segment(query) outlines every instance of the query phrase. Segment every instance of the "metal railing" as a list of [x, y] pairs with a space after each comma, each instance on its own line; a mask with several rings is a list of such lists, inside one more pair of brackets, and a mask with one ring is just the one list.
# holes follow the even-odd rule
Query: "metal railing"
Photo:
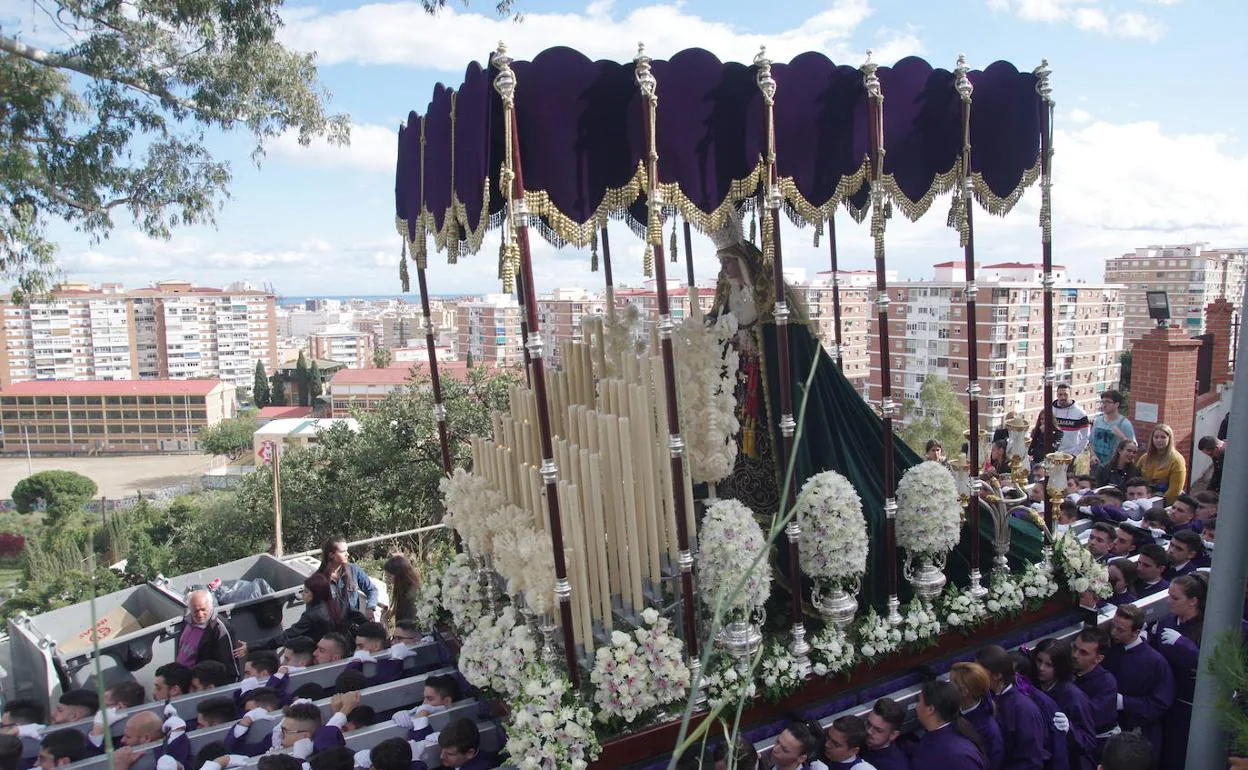
[[[360, 546], [369, 545], [387, 540], [435, 531], [441, 529], [445, 529], [446, 525], [442, 523], [378, 536], [346, 543], [348, 549]], [[282, 560], [289, 560], [302, 557], [319, 555], [321, 551], [320, 547], [305, 551], [282, 555]]]

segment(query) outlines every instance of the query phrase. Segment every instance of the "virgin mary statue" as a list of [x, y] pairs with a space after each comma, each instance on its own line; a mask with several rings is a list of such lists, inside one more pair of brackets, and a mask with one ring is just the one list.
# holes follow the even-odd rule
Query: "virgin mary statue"
[[[886, 601], [885, 515], [882, 463], [884, 449], [881, 419], [844, 376], [811, 329], [803, 301], [786, 285], [774, 286], [771, 264], [765, 264], [762, 252], [743, 237], [739, 218], [733, 217], [724, 229], [712, 234], [721, 266], [712, 318], [729, 311], [735, 315], [740, 328], [734, 341], [740, 360], [737, 385], [738, 417], [741, 426], [738, 456], [733, 472], [719, 486], [720, 497], [740, 499], [758, 515], [769, 518], [780, 506], [786, 473], [779, 428], [780, 409], [776, 327], [774, 313], [777, 290], [781, 291], [790, 310], [789, 329], [791, 406], [798, 425], [789, 482], [797, 491], [810, 476], [826, 470], [836, 470], [853, 484], [862, 500], [871, 545], [861, 593], [866, 602], [882, 608]], [[897, 437], [891, 446], [897, 478], [921, 459]], [[964, 585], [969, 569], [966, 560], [954, 554], [949, 561], [950, 575]], [[991, 554], [991, 520], [986, 515], [988, 540], [986, 553]], [[965, 531], [961, 549], [968, 546]]]

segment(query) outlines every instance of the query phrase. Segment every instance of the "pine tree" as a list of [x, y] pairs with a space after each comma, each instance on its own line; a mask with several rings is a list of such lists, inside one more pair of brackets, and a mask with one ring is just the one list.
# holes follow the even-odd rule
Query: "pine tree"
[[296, 366], [295, 382], [299, 390], [299, 395], [300, 405], [305, 407], [310, 405], [310, 381], [308, 365], [303, 351], [301, 350], [299, 354]]
[[257, 360], [256, 364], [253, 385], [253, 402], [257, 408], [262, 408], [270, 405], [271, 401], [269, 382], [262, 362]]
[[315, 405], [316, 399], [322, 395], [323, 389], [323, 385], [320, 370], [317, 362], [313, 359], [309, 372], [309, 405]]
[[271, 385], [270, 400], [269, 398], [270, 405], [279, 406], [287, 406], [287, 396], [284, 382], [281, 377], [280, 372], [275, 372], [270, 379]]

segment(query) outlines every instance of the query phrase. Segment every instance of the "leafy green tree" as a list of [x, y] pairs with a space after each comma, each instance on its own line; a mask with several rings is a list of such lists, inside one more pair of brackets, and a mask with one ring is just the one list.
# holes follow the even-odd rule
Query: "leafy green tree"
[[61, 220], [97, 239], [107, 236], [122, 213], [146, 236], [167, 239], [177, 226], [214, 223], [216, 211], [227, 194], [232, 172], [229, 164], [214, 158], [205, 139], [208, 132], [245, 132], [254, 143], [252, 159], [261, 160], [265, 142], [291, 131], [302, 145], [321, 135], [337, 145], [348, 142], [349, 118], [326, 113], [327, 91], [319, 84], [313, 54], [289, 51], [277, 40], [282, 0], [241, 3], [224, 0], [180, 4], [150, 0], [51, 0], [36, 5], [68, 42], [60, 46], [41, 49], [19, 39], [20, 26], [6, 26], [0, 33], [0, 92], [5, 95], [0, 131], [0, 259], [0, 274], [15, 281], [17, 294], [43, 291], [55, 271], [55, 246], [45, 233], [50, 221]]
[[268, 377], [267, 377], [263, 363], [259, 359], [256, 363], [253, 385], [253, 403], [258, 408], [262, 408], [270, 405], [271, 397]]
[[391, 365], [393, 358], [393, 354], [391, 350], [387, 348], [378, 348], [374, 350], [372, 361], [374, 368], [386, 368]]
[[920, 391], [918, 404], [907, 402], [908, 421], [901, 433], [903, 440], [918, 453], [922, 454], [927, 440], [934, 438], [940, 440], [947, 455], [954, 456], [964, 441], [964, 432], [968, 427], [967, 408], [947, 379], [929, 376], [925, 379]]
[[18, 482], [11, 494], [16, 509], [22, 513], [30, 513], [41, 500], [44, 504], [44, 521], [50, 527], [58, 527], [71, 524], [81, 520], [86, 504], [93, 498], [99, 488], [95, 481], [76, 472], [61, 470], [49, 470], [36, 473]]
[[287, 406], [287, 397], [285, 383], [281, 376], [280, 372], [275, 372], [270, 378], [271, 385], [270, 398], [270, 405], [277, 406]]
[[295, 382], [299, 390], [299, 397], [300, 405], [305, 407], [310, 405], [310, 374], [306, 359], [303, 351], [301, 350], [298, 356], [295, 373]]
[[252, 450], [254, 435], [258, 427], [254, 413], [247, 413], [234, 418], [223, 420], [214, 425], [204, 427], [199, 431], [198, 440], [202, 450], [214, 456], [223, 456], [233, 460]]
[[1129, 390], [1131, 385], [1132, 367], [1132, 351], [1128, 350], [1120, 353], [1119, 356], [1120, 369], [1119, 390], [1125, 392]]
[[93, 573], [80, 567], [58, 573], [44, 580], [26, 582], [19, 592], [3, 604], [0, 614], [7, 618], [23, 611], [33, 615], [89, 600], [93, 594], [98, 596], [121, 590], [127, 586], [121, 575], [105, 567], [99, 567]]
[[308, 386], [309, 392], [308, 400], [310, 405], [315, 405], [316, 399], [322, 395], [323, 387], [322, 376], [317, 362], [313, 360], [309, 369], [309, 382]]

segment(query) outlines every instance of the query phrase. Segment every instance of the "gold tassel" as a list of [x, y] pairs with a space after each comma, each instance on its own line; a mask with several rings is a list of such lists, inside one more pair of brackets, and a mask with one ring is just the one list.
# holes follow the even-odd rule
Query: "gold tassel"
[[654, 274], [654, 248], [652, 244], [647, 243], [644, 254], [643, 263], [643, 275], [647, 278], [652, 278]]
[[447, 262], [452, 265], [457, 264], [459, 253], [459, 240], [456, 233], [452, 231], [451, 236], [447, 240]]
[[513, 243], [504, 248], [504, 253], [502, 273], [502, 280], [504, 293], [511, 294], [515, 289], [516, 268], [518, 261], [518, 246]]
[[673, 228], [671, 233], [669, 250], [670, 254], [670, 261], [675, 264], [678, 260], [678, 245], [676, 227], [677, 229], [677, 217], [673, 216]]
[[816, 221], [813, 242], [813, 247], [818, 248], [820, 244], [820, 240], [823, 229], [823, 223], [821, 218], [820, 220]]
[[506, 268], [507, 255], [505, 242], [500, 241], [498, 256], [498, 270], [497, 277], [503, 281]]
[[400, 260], [399, 274], [402, 290], [405, 294], [410, 292], [410, 281], [407, 258], [407, 250], [406, 237], [402, 237], [401, 255]]
[[749, 242], [754, 245], [757, 246], [756, 237], [756, 223], [757, 225], [756, 211], [752, 211], [751, 216], [749, 236]]
[[597, 231], [596, 228], [591, 235], [590, 245], [591, 249], [591, 272], [597, 272], [599, 268], [598, 241]]

